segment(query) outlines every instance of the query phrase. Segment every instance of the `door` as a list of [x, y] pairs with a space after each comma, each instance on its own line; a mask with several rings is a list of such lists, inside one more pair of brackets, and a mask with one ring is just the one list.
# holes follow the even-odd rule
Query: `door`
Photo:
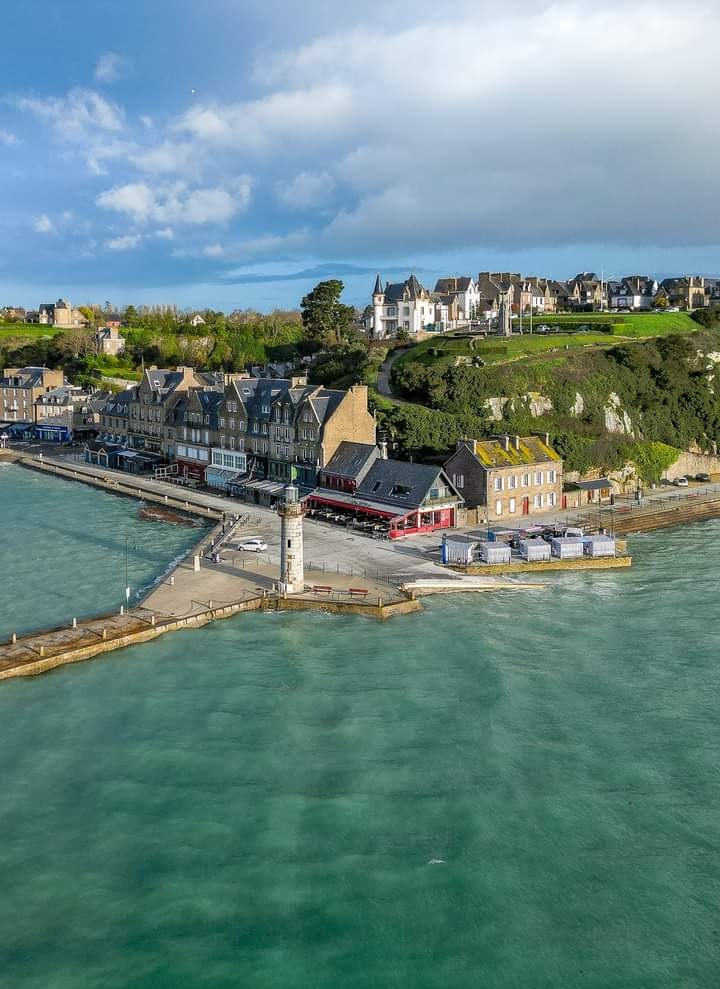
[[529, 497], [525, 496], [522, 500], [522, 515], [529, 515]]

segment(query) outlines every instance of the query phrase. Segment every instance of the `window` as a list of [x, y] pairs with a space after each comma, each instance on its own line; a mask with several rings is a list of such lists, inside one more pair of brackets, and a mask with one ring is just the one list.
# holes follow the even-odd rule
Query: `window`
[[221, 435], [220, 440], [220, 445], [223, 449], [224, 448], [226, 444], [224, 435]]
[[513, 515], [516, 511], [516, 500], [513, 496], [509, 500], [509, 512]]
[[406, 498], [411, 492], [411, 488], [408, 486], [400, 484], [395, 484], [392, 488], [390, 493], [391, 497]]
[[230, 418], [228, 424], [228, 426], [230, 430], [234, 430], [235, 428], [235, 420], [234, 418]]
[[234, 457], [227, 454], [223, 456], [223, 467], [234, 467]]
[[271, 409], [269, 404], [263, 404], [261, 408], [262, 408], [262, 413], [265, 414], [270, 414]]
[[494, 477], [494, 489], [497, 493], [503, 491], [503, 477]]
[[543, 498], [542, 494], [536, 494], [533, 498], [533, 508], [539, 509], [543, 507]]
[[547, 473], [547, 482], [550, 484], [554, 484], [556, 481], [556, 470], [549, 470]]
[[373, 486], [372, 491], [372, 493], [376, 493], [379, 489], [381, 485], [382, 481], [376, 481]]
[[556, 503], [556, 492], [550, 492], [547, 497], [547, 501], [548, 507], [555, 507]]
[[235, 438], [234, 436], [230, 436], [230, 448], [233, 449], [235, 448]]
[[239, 418], [237, 426], [238, 430], [238, 431], [243, 432], [245, 431], [245, 424], [244, 420], [240, 419]]
[[543, 482], [543, 476], [542, 471], [539, 471], [535, 472], [535, 484], [540, 486]]
[[496, 516], [501, 516], [502, 514], [502, 510], [503, 506], [502, 504], [502, 500], [498, 499], [499, 500], [496, 500], [495, 508], [495, 512]]
[[220, 429], [225, 427], [225, 418], [223, 417], [222, 416], [219, 420]]
[[463, 488], [465, 484], [464, 474], [453, 474], [453, 479], [452, 477], [453, 485], [457, 488]]
[[511, 475], [508, 479], [508, 489], [514, 490], [517, 486], [517, 478], [515, 475]]

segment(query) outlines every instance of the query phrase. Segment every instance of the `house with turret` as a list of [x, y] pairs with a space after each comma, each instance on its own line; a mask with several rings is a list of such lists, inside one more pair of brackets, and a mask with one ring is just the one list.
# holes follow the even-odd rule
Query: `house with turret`
[[436, 305], [432, 293], [422, 285], [413, 273], [405, 282], [388, 283], [384, 286], [381, 278], [378, 273], [372, 296], [372, 335], [376, 340], [394, 336], [401, 330], [412, 336], [426, 330], [431, 332], [435, 326]]

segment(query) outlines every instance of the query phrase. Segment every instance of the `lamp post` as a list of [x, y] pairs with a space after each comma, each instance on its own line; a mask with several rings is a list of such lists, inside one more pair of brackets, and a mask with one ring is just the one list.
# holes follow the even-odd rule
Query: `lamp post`
[[125, 536], [125, 589], [126, 611], [129, 611], [130, 592], [128, 568], [128, 548], [129, 536]]

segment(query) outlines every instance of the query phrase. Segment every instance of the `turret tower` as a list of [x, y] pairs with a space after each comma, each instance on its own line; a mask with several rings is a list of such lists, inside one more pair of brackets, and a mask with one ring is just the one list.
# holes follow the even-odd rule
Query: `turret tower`
[[380, 274], [378, 273], [372, 297], [373, 311], [373, 337], [376, 339], [381, 339], [385, 336], [382, 317], [382, 312], [385, 300], [385, 295]]

